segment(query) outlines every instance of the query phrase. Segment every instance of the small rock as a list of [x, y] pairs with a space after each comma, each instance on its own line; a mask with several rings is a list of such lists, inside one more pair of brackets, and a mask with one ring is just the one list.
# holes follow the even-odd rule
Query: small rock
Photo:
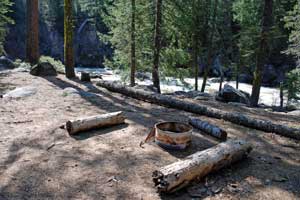
[[151, 76], [149, 74], [141, 72], [137, 72], [135, 76], [136, 76], [136, 78], [143, 81], [146, 80], [150, 80], [151, 78]]
[[192, 187], [188, 189], [188, 194], [192, 197], [202, 197], [206, 195], [208, 190], [206, 187], [200, 187], [194, 186], [196, 187]]
[[214, 83], [220, 83], [221, 82], [221, 78], [213, 78], [209, 80], [211, 81], [209, 82]]
[[215, 194], [216, 194], [222, 191], [222, 187], [221, 187], [214, 185], [213, 187], [212, 185], [211, 191]]
[[13, 61], [8, 58], [4, 56], [1, 56], [0, 59], [0, 70], [13, 69], [15, 68], [15, 66], [13, 62]]
[[37, 93], [37, 89], [35, 87], [27, 86], [28, 87], [24, 87], [18, 88], [9, 92], [4, 95], [3, 94], [3, 98], [22, 98], [31, 96]]
[[270, 179], [266, 179], [265, 182], [266, 185], [270, 185], [271, 184], [271, 180]]
[[79, 95], [80, 93], [77, 89], [69, 87], [68, 87], [63, 90], [63, 94], [64, 96], [71, 95]]
[[284, 182], [288, 180], [287, 178], [280, 175], [277, 175], [276, 173], [275, 177], [272, 178], [273, 181], [278, 182]]

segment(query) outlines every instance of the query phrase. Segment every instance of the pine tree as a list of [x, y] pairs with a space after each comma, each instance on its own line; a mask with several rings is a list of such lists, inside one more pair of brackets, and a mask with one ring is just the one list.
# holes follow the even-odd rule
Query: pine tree
[[136, 62], [136, 54], [135, 37], [135, 21], [136, 9], [135, 0], [131, 0], [131, 85], [132, 87], [135, 86], [135, 80]]
[[205, 90], [207, 80], [209, 71], [210, 71], [211, 66], [213, 62], [213, 41], [216, 27], [216, 21], [218, 5], [218, 0], [215, 0], [214, 5], [213, 13], [212, 18], [211, 27], [209, 33], [210, 33], [209, 38], [207, 50], [207, 65], [204, 71], [203, 81], [202, 83], [201, 92], [204, 92]]
[[155, 23], [154, 42], [154, 46], [153, 65], [153, 69], [152, 74], [153, 84], [159, 94], [161, 92], [160, 89], [159, 70], [159, 62], [161, 46], [161, 32], [162, 14], [162, 0], [156, 0], [155, 19]]
[[73, 24], [72, 5], [72, 0], [64, 0], [64, 57], [65, 65], [66, 77], [69, 78], [73, 78], [75, 77], [74, 64], [74, 59], [73, 40]]
[[298, 1], [295, 5], [292, 11], [288, 12], [287, 17], [286, 15], [284, 19], [285, 23], [285, 27], [291, 31], [290, 35], [289, 36], [289, 46], [285, 53], [292, 55], [296, 58], [298, 62], [298, 66], [300, 66], [300, 2]]
[[268, 44], [268, 39], [272, 22], [273, 1], [274, 0], [264, 0], [264, 9], [263, 13], [261, 30], [260, 39], [259, 49], [258, 50], [256, 60], [256, 66], [254, 74], [254, 78], [251, 96], [251, 106], [257, 106], [258, 104], [260, 92], [261, 83], [262, 79], [262, 72], [264, 65], [266, 61], [267, 52]]
[[39, 1], [37, 0], [27, 0], [26, 3], [27, 10], [27, 15], [26, 19], [27, 23], [26, 30], [26, 57], [26, 61], [27, 61], [33, 64], [37, 63], [39, 59]]
[[10, 8], [12, 5], [11, 1], [9, 0], [1, 0], [0, 5], [0, 54], [2, 54], [4, 50], [3, 47], [3, 42], [6, 36], [7, 30], [7, 24], [9, 23], [13, 23], [13, 21], [12, 19], [8, 17], [9, 12], [11, 12]]

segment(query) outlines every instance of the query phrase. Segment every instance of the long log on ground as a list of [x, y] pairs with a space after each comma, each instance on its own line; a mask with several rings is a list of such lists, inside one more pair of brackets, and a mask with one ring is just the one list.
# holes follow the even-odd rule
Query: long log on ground
[[249, 154], [252, 149], [250, 144], [242, 140], [230, 140], [220, 144], [211, 148], [194, 154], [181, 161], [171, 164], [153, 172], [153, 180], [155, 185], [159, 192], [163, 192], [170, 193], [178, 190], [188, 185], [192, 181], [197, 178], [201, 178], [205, 176], [211, 172], [218, 170], [240, 160], [244, 158]]
[[193, 126], [193, 127], [198, 129], [209, 135], [210, 135], [218, 139], [225, 141], [227, 138], [227, 132], [224, 130], [216, 126], [209, 123], [210, 122], [203, 121], [197, 118], [191, 117], [189, 119], [189, 124]]
[[75, 134], [82, 131], [86, 131], [102, 127], [106, 127], [120, 124], [124, 123], [125, 119], [125, 118], [122, 112], [113, 112], [115, 113], [111, 113], [93, 116], [80, 118], [66, 122], [66, 128], [70, 135], [71, 134]]
[[245, 115], [238, 113], [225, 112], [220, 110], [207, 107], [197, 103], [187, 101], [170, 96], [158, 94], [153, 93], [138, 89], [132, 88], [113, 82], [106, 81], [100, 80], [97, 84], [98, 86], [103, 87], [113, 92], [121, 93], [130, 97], [149, 102], [169, 107], [178, 109], [197, 114], [215, 118], [219, 119], [223, 119], [230, 122], [263, 131], [275, 133], [279, 135], [300, 140], [300, 129], [287, 126], [286, 125], [276, 124], [270, 121], [251, 118]]

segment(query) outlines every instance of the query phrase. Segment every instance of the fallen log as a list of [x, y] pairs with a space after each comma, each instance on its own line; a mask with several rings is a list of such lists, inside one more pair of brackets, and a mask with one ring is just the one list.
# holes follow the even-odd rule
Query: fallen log
[[87, 117], [77, 119], [66, 122], [66, 128], [69, 134], [75, 134], [82, 131], [86, 131], [97, 128], [104, 127], [121, 124], [124, 123], [125, 117], [124, 117], [122, 112], [113, 112], [115, 113], [110, 113], [106, 114]]
[[205, 176], [211, 172], [218, 170], [240, 160], [244, 158], [249, 154], [252, 149], [250, 144], [242, 140], [231, 140], [219, 144], [211, 148], [194, 154], [181, 161], [176, 162], [153, 172], [153, 181], [155, 185], [159, 192], [171, 193], [180, 189], [188, 185], [192, 181], [196, 178], [201, 178]]
[[223, 141], [225, 141], [227, 138], [227, 132], [224, 130], [216, 126], [209, 123], [210, 122], [203, 121], [197, 118], [190, 117], [189, 120], [189, 124], [193, 126], [193, 127], [198, 129], [202, 131], [207, 134], [212, 136]]
[[106, 81], [100, 80], [97, 84], [98, 86], [103, 87], [113, 92], [121, 93], [122, 94], [134, 98], [148, 102], [158, 104], [160, 105], [178, 109], [197, 114], [219, 119], [223, 119], [230, 122], [263, 131], [275, 133], [279, 135], [300, 140], [300, 129], [291, 127], [285, 125], [277, 124], [267, 120], [263, 120], [252, 118], [242, 114], [238, 113], [225, 112], [220, 110], [207, 107], [197, 103], [187, 101], [166, 95], [158, 94], [128, 87], [124, 85], [113, 82]]

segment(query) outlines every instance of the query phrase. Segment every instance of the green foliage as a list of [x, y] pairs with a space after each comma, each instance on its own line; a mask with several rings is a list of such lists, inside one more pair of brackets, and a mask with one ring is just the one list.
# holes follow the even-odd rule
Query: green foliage
[[[115, 68], [124, 69], [129, 67], [130, 61], [130, 47], [131, 42], [130, 40], [131, 20], [130, 18], [131, 14], [131, 10], [130, 1], [123, 0], [119, 0], [111, 1], [108, 0], [105, 7], [106, 11], [102, 14], [105, 24], [109, 27], [110, 31], [105, 40], [108, 40], [114, 49], [114, 56], [112, 62], [108, 61], [105, 64], [110, 67]], [[137, 69], [140, 70], [146, 70], [151, 63], [152, 53], [152, 35], [148, 34], [152, 31], [153, 18], [151, 15], [151, 5], [149, 2], [144, 0], [145, 1], [138, 1], [136, 4], [136, 49], [137, 49], [136, 53]]]
[[41, 56], [39, 60], [40, 64], [41, 62], [45, 62], [49, 63], [54, 66], [57, 72], [63, 74], [65, 74], [65, 67], [62, 63], [61, 61], [57, 60], [54, 59], [54, 58], [47, 56]]
[[[190, 56], [188, 51], [189, 45], [188, 38], [190, 38], [189, 33], [191, 32], [187, 32], [186, 21], [182, 20], [181, 17], [188, 21], [188, 17], [184, 17], [184, 13], [179, 13], [179, 6], [178, 6], [172, 2], [164, 1], [163, 5], [162, 44], [160, 64], [161, 65], [160, 72], [162, 76], [179, 76], [190, 75], [190, 69], [178, 68], [178, 66], [188, 66], [190, 61]], [[105, 24], [109, 27], [110, 31], [108, 35], [102, 35], [100, 36], [103, 41], [108, 41], [112, 46], [114, 50], [114, 54], [112, 60], [106, 59], [105, 65], [117, 69], [127, 70], [130, 65], [130, 33], [131, 29], [130, 25], [131, 8], [130, 1], [120, 0], [111, 1], [107, 0], [105, 4], [105, 11], [101, 11]], [[150, 72], [152, 68], [153, 58], [153, 45], [154, 23], [154, 2], [144, 0], [136, 1], [136, 51], [137, 71], [146, 71]], [[182, 0], [179, 5], [186, 5]], [[193, 28], [191, 23], [189, 29]]]
[[287, 74], [287, 79], [285, 84], [285, 88], [287, 91], [288, 101], [295, 99], [300, 99], [300, 68], [296, 68]]
[[1, 0], [0, 3], [0, 54], [2, 54], [4, 50], [3, 49], [3, 42], [6, 36], [7, 32], [7, 24], [9, 23], [13, 23], [13, 20], [7, 15], [11, 12], [10, 7], [11, 7], [13, 3], [9, 0]]
[[[288, 49], [285, 52], [294, 56], [295, 56], [298, 61], [300, 60], [300, 2], [298, 2], [294, 7], [292, 11], [288, 12], [288, 14], [284, 19], [285, 23], [285, 27], [291, 31], [290, 35], [289, 36], [289, 40], [290, 44]], [[300, 65], [300, 61], [298, 64]]]
[[238, 45], [242, 62], [245, 63], [254, 65], [255, 61], [255, 52], [258, 45], [258, 41], [260, 30], [260, 25], [262, 9], [261, 6], [261, 0], [236, 0], [233, 5], [233, 11], [234, 15], [233, 17], [236, 23], [238, 23], [241, 29], [235, 37], [238, 38]]

